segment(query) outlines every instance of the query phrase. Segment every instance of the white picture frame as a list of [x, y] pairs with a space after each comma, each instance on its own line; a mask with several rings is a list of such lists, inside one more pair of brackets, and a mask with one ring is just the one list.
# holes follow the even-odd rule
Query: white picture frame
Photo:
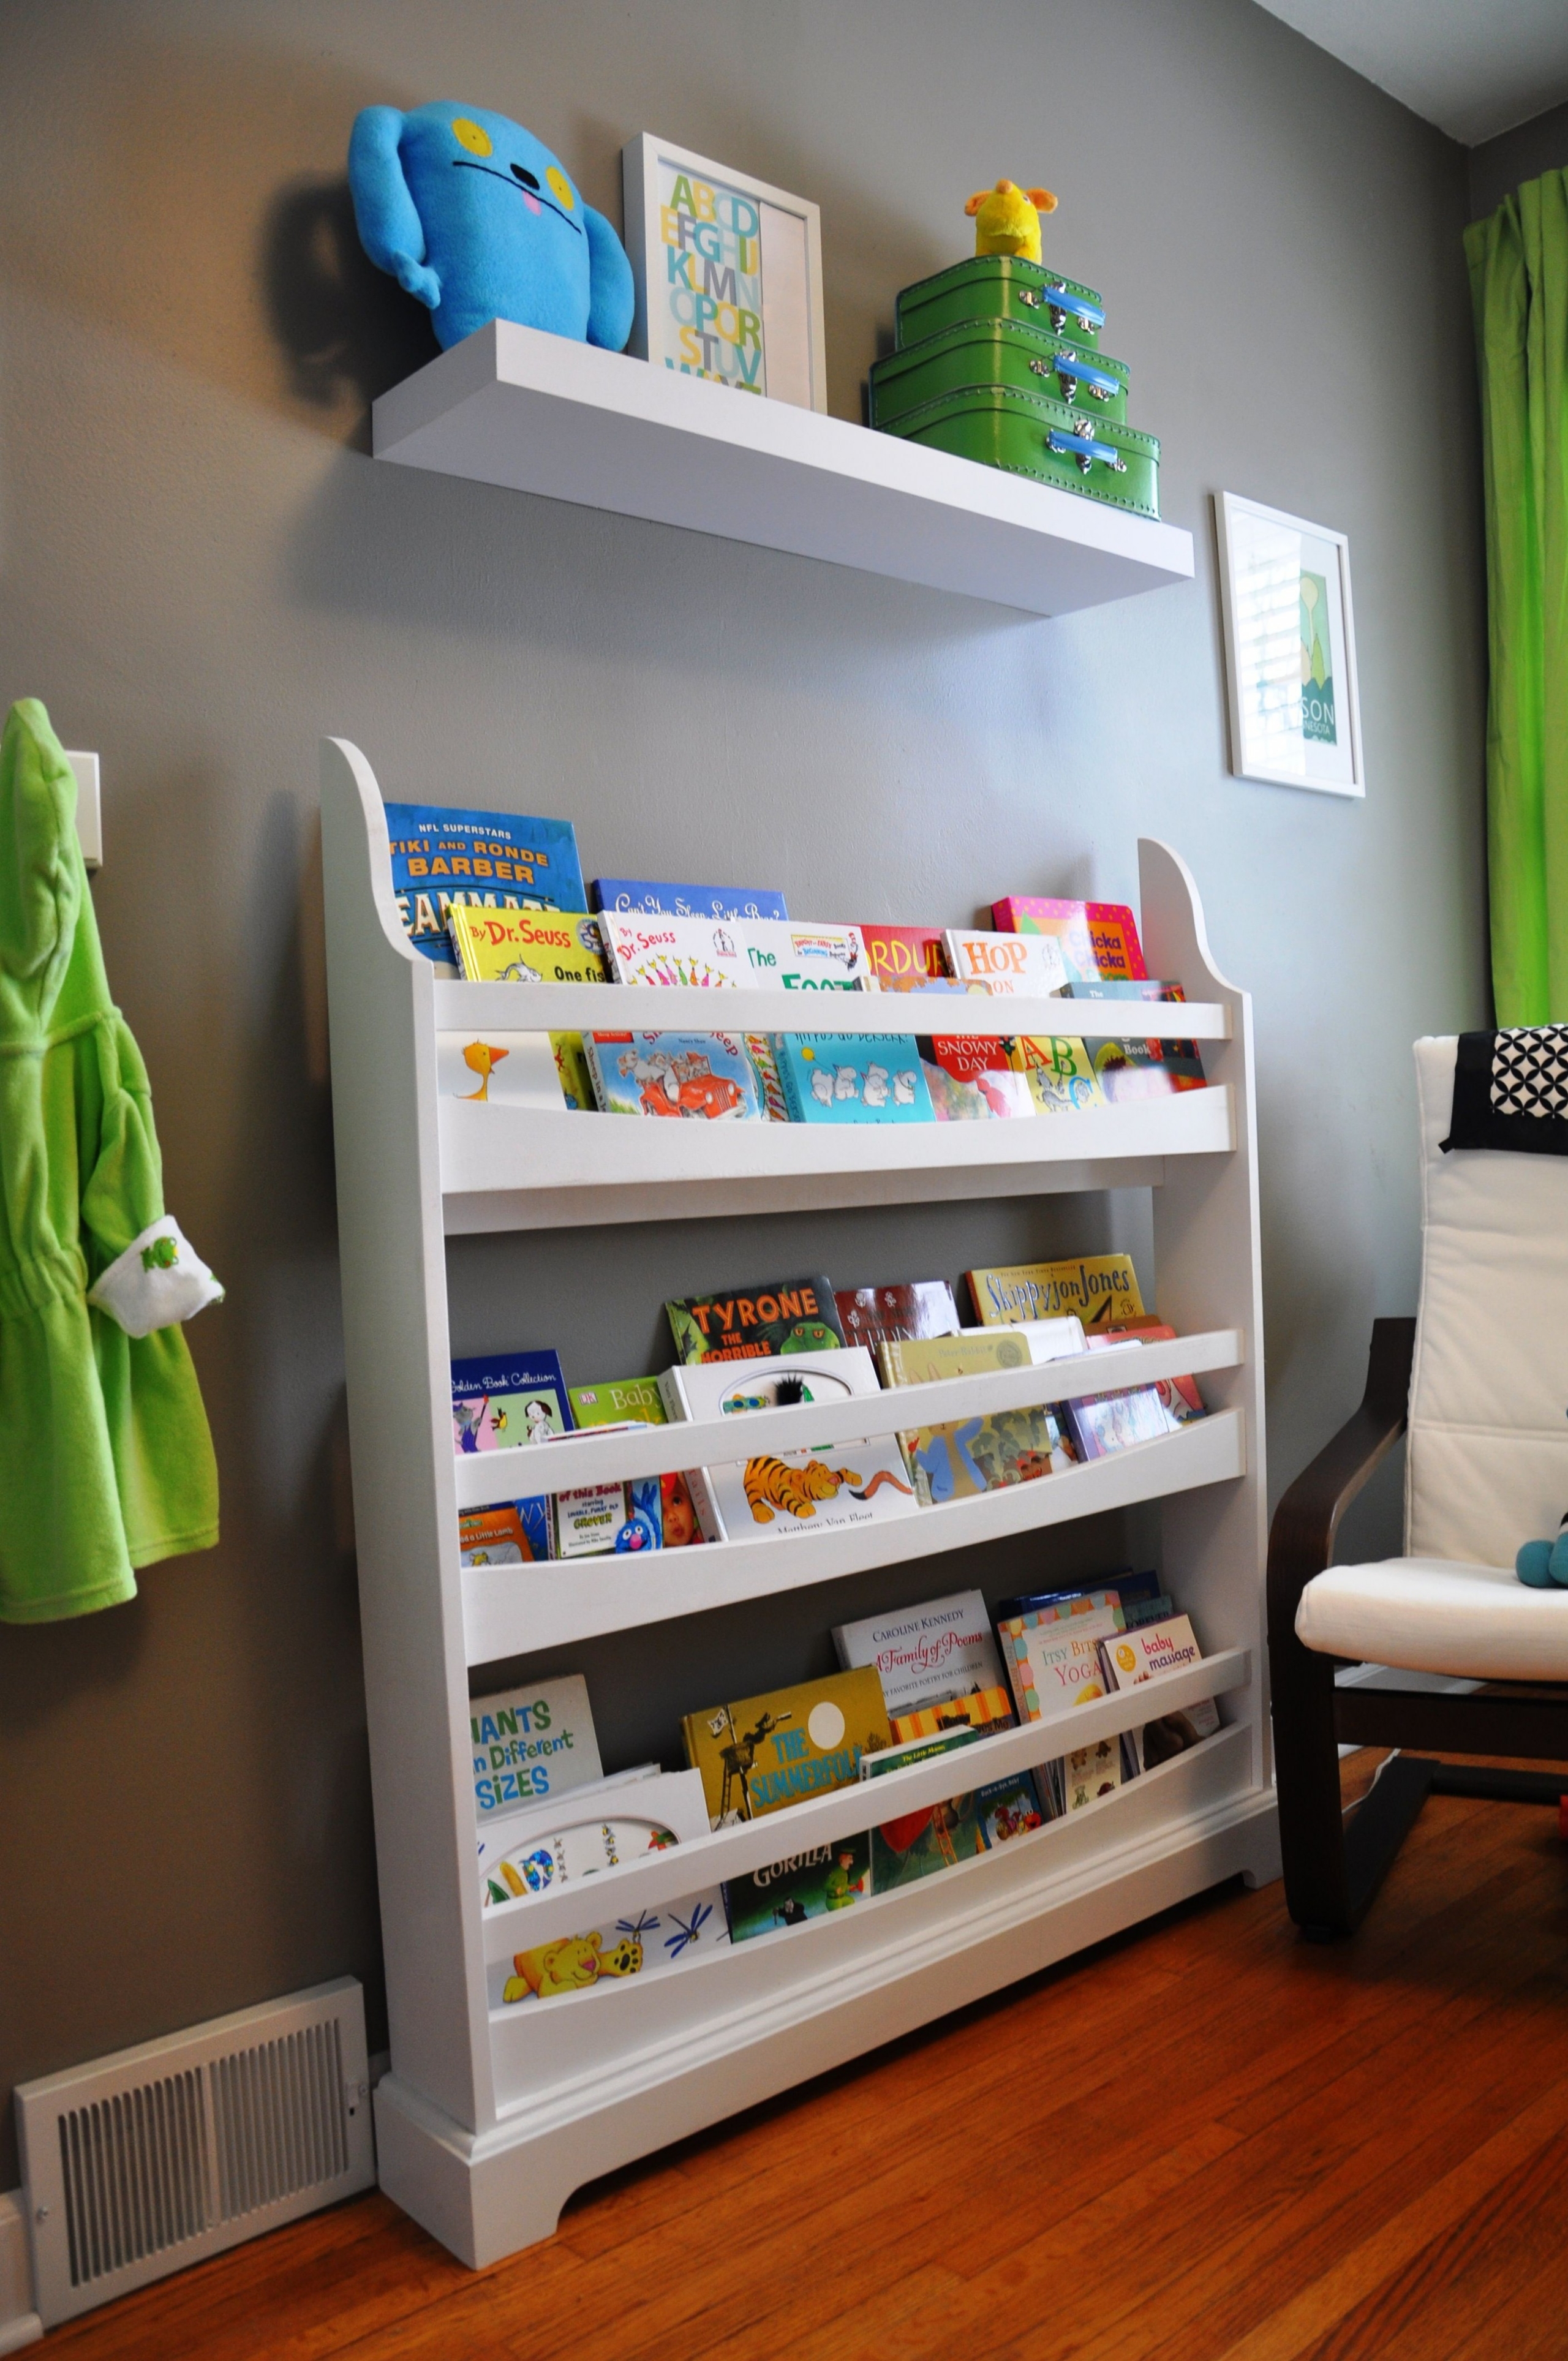
[[1238, 777], [1360, 799], [1365, 793], [1347, 535], [1227, 491], [1214, 494], [1229, 708], [1231, 773]]
[[827, 412], [819, 209], [815, 203], [643, 132], [622, 148], [625, 241], [634, 275], [637, 306], [628, 351], [652, 365]]

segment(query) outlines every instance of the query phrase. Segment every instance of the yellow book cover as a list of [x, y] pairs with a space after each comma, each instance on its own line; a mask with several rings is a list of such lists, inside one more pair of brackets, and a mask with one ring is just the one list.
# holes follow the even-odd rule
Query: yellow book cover
[[553, 1056], [566, 1107], [570, 1111], [597, 1111], [580, 1033], [554, 1032], [549, 1037]]
[[977, 1690], [959, 1698], [890, 1717], [894, 1743], [902, 1743], [938, 1735], [965, 1720], [983, 1735], [992, 1735], [1013, 1725], [1015, 1719], [1012, 1700], [1006, 1689], [996, 1687]]
[[1014, 1335], [971, 1330], [939, 1337], [883, 1340], [877, 1347], [879, 1369], [884, 1388], [896, 1388], [1027, 1366], [1032, 1356], [1025, 1339]]
[[1013, 1040], [1010, 1063], [1026, 1077], [1036, 1113], [1069, 1113], [1109, 1103], [1083, 1039], [1071, 1037], [1019, 1037]]
[[454, 905], [449, 913], [449, 933], [465, 979], [475, 982], [604, 982], [606, 975], [596, 919], [587, 914], [523, 909], [509, 910]]
[[892, 1741], [879, 1673], [871, 1665], [685, 1716], [682, 1726], [687, 1762], [701, 1772], [711, 1826], [716, 1828], [776, 1812], [810, 1796], [856, 1784], [861, 1754], [883, 1751]]
[[1088, 1332], [1102, 1333], [1127, 1317], [1143, 1315], [1144, 1306], [1131, 1257], [1122, 1253], [970, 1271], [967, 1276], [977, 1317], [985, 1327], [1001, 1325], [1075, 1313]]

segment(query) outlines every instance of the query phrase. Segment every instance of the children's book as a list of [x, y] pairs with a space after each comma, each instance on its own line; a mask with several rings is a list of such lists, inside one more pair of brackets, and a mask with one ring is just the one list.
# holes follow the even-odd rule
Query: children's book
[[[1165, 1410], [1179, 1423], [1188, 1423], [1206, 1416], [1206, 1410], [1192, 1375], [1153, 1381]], [[1176, 1340], [1177, 1331], [1167, 1323], [1151, 1321], [1140, 1323], [1135, 1339], [1130, 1334], [1122, 1341], [1149, 1345]]]
[[[1118, 1691], [1202, 1660], [1187, 1616], [1171, 1616], [1162, 1622], [1130, 1627], [1125, 1633], [1102, 1644], [1102, 1662], [1110, 1686]], [[1148, 1769], [1189, 1749], [1221, 1727], [1217, 1706], [1212, 1697], [1162, 1716], [1130, 1735], [1135, 1741], [1138, 1767]]]
[[459, 1512], [460, 1559], [463, 1566], [521, 1565], [549, 1558], [547, 1499], [543, 1497], [532, 1500], [499, 1503]]
[[865, 945], [872, 976], [879, 990], [905, 991], [922, 989], [931, 982], [953, 982], [947, 957], [944, 928], [863, 922], [859, 928]]
[[565, 1104], [568, 1111], [595, 1111], [595, 1102], [583, 1049], [583, 1037], [577, 1033], [555, 1032], [548, 1036]]
[[740, 989], [748, 982], [740, 922], [728, 918], [654, 916], [602, 912], [598, 920], [614, 979], [622, 985]]
[[1136, 1574], [1128, 1566], [1096, 1576], [1091, 1588], [1074, 1587], [998, 1600], [993, 1611], [997, 1623], [1030, 1613], [1050, 1612], [1053, 1617], [1089, 1611], [1108, 1604], [1119, 1605], [1125, 1615], [1133, 1602], [1149, 1599], [1159, 1594], [1160, 1577], [1153, 1571]]
[[477, 1815], [481, 1822], [545, 1797], [560, 1795], [601, 1777], [602, 1770], [585, 1679], [580, 1675], [566, 1675], [469, 1700]]
[[1105, 1795], [1115, 1791], [1123, 1783], [1124, 1768], [1121, 1745], [1115, 1738], [1102, 1739], [1087, 1748], [1071, 1751], [1061, 1761], [1060, 1768], [1064, 1793], [1064, 1810], [1069, 1814]]
[[987, 1120], [1033, 1115], [1036, 1104], [1027, 1076], [1014, 1066], [1011, 1043], [1000, 1038], [973, 1036], [924, 1038], [917, 1042], [937, 1121]]
[[878, 1345], [877, 1362], [883, 1384], [887, 1388], [940, 1382], [955, 1378], [1030, 1366], [1033, 1358], [1027, 1339], [1010, 1331], [959, 1330], [952, 1334], [928, 1337], [891, 1339]]
[[578, 1431], [630, 1422], [660, 1426], [667, 1421], [656, 1377], [642, 1377], [568, 1389], [575, 1429]]
[[1181, 1422], [1165, 1406], [1157, 1388], [1150, 1385], [1063, 1403], [1063, 1413], [1077, 1455], [1087, 1463], [1175, 1432]]
[[1124, 1630], [1122, 1611], [1113, 1593], [1096, 1593], [1068, 1602], [1061, 1612], [1047, 1607], [998, 1620], [997, 1635], [1021, 1721], [1036, 1720], [1064, 1706], [1091, 1701], [1107, 1694], [1099, 1656], [1099, 1641]]
[[891, 1737], [877, 1674], [868, 1668], [841, 1673], [685, 1716], [682, 1727], [687, 1762], [702, 1774], [710, 1823], [713, 1829], [770, 1814], [812, 1795], [855, 1784], [861, 1757], [888, 1746]]
[[1059, 993], [1069, 977], [1061, 949], [1053, 936], [959, 928], [946, 929], [945, 942], [951, 973], [961, 984], [982, 983], [995, 995], [1043, 997]]
[[[628, 1423], [665, 1424], [666, 1416], [657, 1378], [644, 1377], [570, 1389], [569, 1397], [576, 1430]], [[671, 1470], [657, 1478], [659, 1491], [658, 1518], [661, 1546], [666, 1549], [699, 1543], [702, 1537], [686, 1476]]]
[[790, 1120], [789, 1108], [770, 1036], [760, 1033], [747, 1033], [742, 1037], [755, 1072], [767, 1120], [785, 1124]]
[[488, 1356], [453, 1361], [451, 1366], [455, 1449], [466, 1454], [546, 1441], [551, 1435], [572, 1431], [573, 1423], [564, 1376], [557, 1354], [549, 1350], [506, 1356]]
[[585, 1783], [526, 1806], [482, 1820], [477, 1833], [481, 1908], [550, 1891], [652, 1851], [699, 1839], [709, 1832], [700, 1777], [696, 1772], [664, 1773], [655, 1762]]
[[1100, 975], [1091, 980], [1073, 978], [1066, 987], [1066, 996], [1073, 999], [1109, 1000], [1172, 1004], [1183, 1002], [1186, 996], [1181, 983], [1165, 980]]
[[636, 1554], [655, 1550], [663, 1545], [660, 1478], [650, 1477], [569, 1489], [554, 1495], [555, 1557], [565, 1560], [607, 1554]]
[[782, 990], [874, 990], [866, 947], [857, 926], [830, 922], [748, 920], [738, 927], [745, 961], [747, 981], [753, 986]]
[[597, 879], [589, 886], [589, 906], [596, 912], [722, 919], [788, 919], [784, 895], [773, 889], [726, 887], [629, 879]]
[[543, 1033], [498, 1031], [483, 1036], [440, 1030], [436, 1036], [438, 1094], [476, 1103], [559, 1112], [566, 1105], [550, 1035]]
[[996, 928], [1023, 935], [1038, 935], [1057, 941], [1071, 981], [1092, 981], [1101, 976], [1142, 980], [1146, 971], [1133, 911], [1128, 906], [1026, 896], [1012, 896], [992, 906], [992, 920]]
[[[652, 1912], [629, 1902], [625, 1916], [602, 1918], [600, 1926], [580, 1936], [562, 1938], [492, 1964], [487, 1975], [492, 2006], [550, 2000], [610, 1985], [632, 1975], [643, 1977], [675, 1970], [729, 1944], [721, 1894], [717, 1886], [695, 1893]], [[584, 1894], [585, 1914], [590, 1897]]]
[[[711, 1541], [796, 1535], [881, 1521], [915, 1511], [915, 1493], [897, 1439], [887, 1435], [858, 1439], [846, 1444], [773, 1454], [691, 1472], [692, 1493], [705, 1536]], [[817, 1354], [793, 1353], [736, 1366], [718, 1362], [681, 1366], [664, 1373], [660, 1382], [671, 1418], [703, 1420], [803, 1401], [824, 1401], [880, 1392], [874, 1369], [865, 1348], [838, 1349]]]
[[951, 1334], [929, 1338], [893, 1339], [877, 1346], [878, 1367], [884, 1388], [938, 1382], [953, 1378], [1045, 1363], [1081, 1353], [1085, 1343], [1083, 1326], [1076, 1315], [1063, 1315], [1043, 1320], [1022, 1321], [1005, 1328], [961, 1329]]
[[1042, 1406], [978, 1414], [965, 1420], [917, 1428], [900, 1435], [920, 1506], [938, 1506], [1069, 1470], [1077, 1455], [1058, 1407]]
[[989, 1849], [1037, 1829], [1057, 1814], [1050, 1781], [1037, 1781], [1035, 1773], [1025, 1771], [990, 1784], [976, 1791], [975, 1800]]
[[739, 1034], [592, 1033], [584, 1037], [584, 1053], [597, 1105], [601, 1113], [711, 1120], [761, 1121], [766, 1119], [762, 1093], [747, 1049]]
[[581, 913], [518, 910], [513, 912], [454, 906], [450, 913], [450, 937], [463, 977], [471, 982], [542, 982], [603, 983], [606, 975], [598, 936], [598, 920]]
[[1198, 1043], [1187, 1040], [1085, 1038], [1084, 1048], [1106, 1099], [1112, 1104], [1161, 1097], [1207, 1086]]
[[871, 1839], [869, 1831], [861, 1831], [838, 1840], [812, 1848], [726, 1883], [723, 1890], [731, 1942], [738, 1942], [842, 1911], [871, 1893]]
[[[898, 1890], [987, 1850], [982, 1815], [977, 1795], [969, 1792], [934, 1805], [916, 1806], [871, 1830], [872, 1889], [878, 1894]], [[964, 1752], [980, 1733], [966, 1728], [894, 1747], [883, 1754], [867, 1757], [861, 1765], [861, 1778], [875, 1778], [932, 1759]]]
[[835, 1300], [846, 1343], [875, 1348], [884, 1342], [946, 1336], [957, 1333], [960, 1324], [952, 1289], [948, 1281], [935, 1280], [837, 1291]]
[[1012, 1061], [1028, 1086], [1034, 1111], [1044, 1114], [1072, 1113], [1107, 1103], [1083, 1040], [1068, 1037], [1020, 1037], [1012, 1045]]
[[[1004, 1694], [1005, 1678], [983, 1595], [972, 1589], [835, 1628], [832, 1635], [840, 1665], [847, 1669], [870, 1664], [878, 1672], [890, 1719], [984, 1693]], [[1014, 1718], [1009, 1710], [998, 1719], [1003, 1727]]]
[[1087, 1332], [1103, 1331], [1129, 1313], [1141, 1314], [1144, 1308], [1131, 1257], [1121, 1253], [971, 1271], [967, 1274], [977, 1319], [984, 1325], [1003, 1325], [1070, 1313], [1079, 1317]]
[[665, 1302], [677, 1360], [689, 1365], [709, 1360], [771, 1356], [797, 1352], [819, 1353], [846, 1344], [832, 1290], [825, 1277], [810, 1277]]
[[450, 964], [449, 916], [453, 905], [579, 911], [586, 906], [574, 829], [567, 821], [416, 804], [388, 803], [385, 807], [391, 857], [393, 889], [400, 918], [411, 944], [438, 965]]
[[935, 1114], [914, 1038], [897, 1036], [834, 1034], [780, 1034], [773, 1038], [774, 1055], [791, 1121], [821, 1124], [932, 1122]]

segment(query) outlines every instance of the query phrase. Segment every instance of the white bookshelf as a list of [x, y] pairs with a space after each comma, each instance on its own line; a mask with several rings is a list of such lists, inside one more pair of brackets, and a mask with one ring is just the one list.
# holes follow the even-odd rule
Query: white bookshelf
[[1192, 577], [1192, 536], [1180, 528], [780, 401], [761, 399], [544, 332], [498, 320], [475, 334], [375, 401], [372, 436], [377, 458], [688, 529], [979, 598], [1043, 615], [1060, 614]]
[[[323, 814], [339, 1213], [362, 1620], [392, 2057], [376, 2096], [380, 2179], [389, 2193], [457, 2255], [480, 2265], [550, 2234], [565, 2196], [584, 2181], [1092, 1942], [1231, 1874], [1266, 1879], [1278, 1866], [1261, 1653], [1265, 1504], [1251, 1005], [1214, 971], [1191, 878], [1167, 847], [1141, 845], [1142, 930], [1154, 971], [1183, 981], [1189, 1003], [1138, 1010], [1138, 1030], [1203, 1038], [1212, 1087], [1166, 1101], [1013, 1125], [864, 1127], [657, 1125], [586, 1115], [536, 1115], [438, 1100], [434, 1042], [441, 1028], [647, 1025], [650, 997], [605, 987], [477, 987], [444, 982], [404, 941], [393, 902], [384, 811], [370, 767], [352, 745], [323, 741]], [[1041, 1481], [851, 1530], [777, 1534], [635, 1559], [465, 1571], [457, 1559], [457, 1509], [525, 1489], [522, 1451], [460, 1457], [452, 1450], [445, 1247], [454, 1235], [777, 1210], [1134, 1187], [1151, 1189], [1159, 1305], [1180, 1341], [904, 1390], [897, 1425], [1100, 1391], [1134, 1377], [1200, 1372], [1212, 1415], [1171, 1436]], [[944, 1584], [933, 1555], [1138, 1502], [1159, 1502], [1162, 1570], [1210, 1652], [1204, 1665], [1160, 1686], [1164, 1708], [1216, 1694], [1223, 1725], [1211, 1740], [1087, 1809], [922, 1884], [658, 1976], [492, 2012], [487, 1964], [629, 1909], [654, 1906], [950, 1792], [951, 1766], [905, 1771], [543, 1896], [482, 1912], [476, 1867], [467, 1706], [471, 1671], [494, 1663], [812, 1586], [826, 1626], [839, 1618], [835, 1585], [869, 1567], [907, 1563], [912, 1600]], [[549, 1444], [550, 1489], [734, 1456], [733, 1429], [718, 1422]], [[1148, 1690], [985, 1741], [965, 1758], [993, 1778], [1150, 1719]], [[890, 1396], [752, 1413], [750, 1449], [888, 1433]], [[748, 1029], [862, 1029], [863, 1000], [735, 994]], [[730, 994], [662, 993], [660, 1024], [736, 1027]], [[995, 1001], [944, 1002], [945, 1030], [994, 1030]], [[1060, 1030], [1064, 1004], [1011, 1002], [1008, 1029]], [[707, 1698], [669, 1697], [672, 1741], [681, 1714]], [[544, 1482], [530, 1448], [525, 1488]]]

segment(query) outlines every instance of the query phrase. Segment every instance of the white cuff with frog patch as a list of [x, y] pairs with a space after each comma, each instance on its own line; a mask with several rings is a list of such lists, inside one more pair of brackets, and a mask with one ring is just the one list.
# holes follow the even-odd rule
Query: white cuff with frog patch
[[148, 1227], [106, 1268], [88, 1292], [87, 1301], [111, 1316], [132, 1337], [137, 1338], [190, 1318], [210, 1303], [223, 1300], [225, 1290], [182, 1234], [175, 1218], [167, 1214]]

